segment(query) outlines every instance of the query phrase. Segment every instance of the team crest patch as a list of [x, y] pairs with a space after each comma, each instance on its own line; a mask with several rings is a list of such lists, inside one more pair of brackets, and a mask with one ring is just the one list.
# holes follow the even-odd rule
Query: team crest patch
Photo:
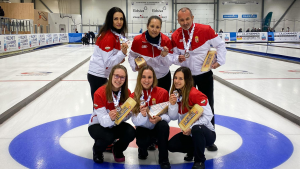
[[206, 100], [202, 100], [201, 103], [201, 104], [205, 104], [206, 102]]
[[198, 43], [199, 41], [199, 40], [198, 36], [195, 36], [195, 42]]
[[147, 48], [147, 45], [142, 45], [142, 48]]
[[179, 42], [183, 42], [183, 39], [180, 39]]
[[156, 99], [154, 97], [152, 100], [152, 105], [155, 105], [156, 103]]
[[98, 107], [98, 105], [96, 104], [94, 104], [94, 107]]
[[108, 46], [104, 48], [107, 50], [109, 50], [111, 48]]

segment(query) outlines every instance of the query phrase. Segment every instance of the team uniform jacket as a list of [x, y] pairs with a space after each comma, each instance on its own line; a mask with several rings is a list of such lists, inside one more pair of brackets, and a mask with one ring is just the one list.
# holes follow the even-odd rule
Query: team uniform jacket
[[131, 67], [134, 72], [136, 72], [135, 67], [136, 69], [136, 64], [134, 60], [135, 58], [139, 57], [139, 56], [144, 58], [147, 63], [147, 65], [150, 65], [154, 70], [158, 79], [159, 79], [165, 76], [169, 72], [169, 68], [172, 64], [172, 54], [173, 54], [171, 42], [169, 38], [165, 35], [161, 33], [160, 32], [161, 38], [161, 45], [162, 47], [166, 46], [169, 50], [169, 54], [167, 56], [163, 57], [159, 54], [161, 54], [161, 50], [157, 49], [158, 48], [152, 46], [146, 39], [145, 34], [145, 32], [140, 35], [134, 37], [134, 40], [131, 47], [131, 51], [129, 53], [128, 59]]
[[[196, 104], [200, 105], [204, 110], [203, 109], [203, 113], [198, 120], [193, 123], [190, 128], [193, 129], [191, 128], [195, 125], [204, 125], [209, 129], [213, 131], [215, 131], [214, 127], [211, 122], [211, 120], [213, 117], [212, 111], [207, 98], [203, 93], [199, 91], [194, 87], [192, 87], [192, 88], [189, 95], [189, 105], [192, 106]], [[187, 115], [189, 109], [185, 108], [181, 112], [181, 107], [182, 103], [180, 102], [179, 102], [174, 105], [169, 104], [168, 113], [171, 120], [178, 120], [178, 124], [180, 123], [183, 118]]]
[[[147, 106], [149, 106], [160, 103], [169, 101], [169, 96], [168, 92], [164, 89], [159, 87], [154, 87], [151, 93], [151, 98], [149, 102], [148, 101]], [[149, 120], [148, 113], [145, 118], [140, 112], [137, 116], [133, 115], [132, 116], [132, 121], [135, 126], [140, 126], [145, 128], [152, 129], [155, 127], [155, 124], [152, 124]], [[170, 122], [170, 118], [168, 114], [164, 114], [160, 116], [160, 117], [168, 123]], [[143, 90], [144, 94], [144, 96], [145, 102], [148, 98], [148, 97], [150, 94], [151, 89], [148, 90], [149, 93], [148, 94], [146, 90]], [[132, 98], [134, 98], [134, 93], [133, 93], [129, 96]]]
[[119, 37], [114, 34], [109, 30], [108, 30], [104, 36], [100, 41], [100, 37], [98, 37], [94, 51], [93, 55], [91, 56], [89, 68], [88, 73], [98, 77], [107, 78], [108, 78], [110, 72], [113, 66], [114, 66], [120, 63], [125, 57], [125, 56], [121, 50], [121, 47]]
[[[108, 102], [106, 99], [106, 92], [105, 94], [106, 85], [104, 85], [99, 88], [99, 90], [98, 88], [94, 95], [94, 110], [89, 121], [89, 126], [95, 124], [99, 124], [104, 127], [107, 127], [112, 128], [115, 124], [115, 122], [110, 119], [109, 113], [110, 111], [115, 109], [113, 101], [112, 102]], [[128, 116], [123, 119], [123, 121], [125, 121], [129, 119], [131, 116], [131, 112]], [[129, 89], [128, 88], [129, 96], [131, 93]], [[122, 104], [124, 103], [120, 103], [120, 107]]]
[[[202, 74], [207, 72], [201, 72], [202, 65], [211, 46], [217, 49], [217, 62], [221, 65], [225, 64], [226, 49], [225, 44], [222, 40], [214, 31], [209, 25], [204, 25], [195, 23], [195, 27], [193, 36], [189, 51], [190, 57], [181, 63], [178, 60], [178, 55], [184, 55], [185, 53], [184, 45], [183, 43], [182, 28], [177, 29], [172, 35], [173, 56], [173, 64], [184, 66], [190, 68], [193, 76]], [[193, 25], [188, 31], [183, 29], [186, 42], [188, 42], [189, 37], [189, 33], [191, 32]]]

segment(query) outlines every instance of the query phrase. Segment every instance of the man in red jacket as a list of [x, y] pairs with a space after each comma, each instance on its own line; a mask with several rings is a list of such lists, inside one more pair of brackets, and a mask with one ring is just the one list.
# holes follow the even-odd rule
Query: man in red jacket
[[[216, 62], [214, 62], [211, 68], [215, 69], [224, 64], [225, 63], [226, 49], [225, 44], [222, 40], [209, 25], [198, 24], [193, 22], [194, 17], [191, 10], [186, 7], [179, 9], [178, 16], [178, 22], [181, 27], [176, 30], [172, 35], [173, 56], [173, 64], [181, 66], [189, 67], [192, 73], [194, 81], [194, 86], [208, 97], [209, 103], [211, 107], [214, 115], [213, 81], [213, 73], [211, 70], [204, 72], [201, 71], [202, 66], [208, 51], [213, 47], [217, 49], [217, 53]], [[210, 151], [217, 151], [218, 149], [214, 143], [213, 145], [206, 147]], [[192, 153], [188, 153], [184, 160], [191, 161], [192, 157]], [[215, 124], [214, 117], [211, 121], [213, 125]]]

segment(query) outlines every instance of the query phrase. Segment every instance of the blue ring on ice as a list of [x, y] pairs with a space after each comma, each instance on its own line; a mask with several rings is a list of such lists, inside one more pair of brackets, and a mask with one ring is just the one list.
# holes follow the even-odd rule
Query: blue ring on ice
[[[9, 151], [12, 157], [18, 162], [28, 168], [86, 168], [103, 169], [110, 168], [151, 169], [155, 168], [160, 169], [159, 165], [141, 165], [133, 164], [113, 163], [105, 162], [101, 164], [94, 163], [92, 159], [84, 158], [73, 154], [63, 149], [59, 143], [60, 138], [62, 135], [70, 130], [83, 125], [86, 125], [91, 115], [81, 115], [58, 120], [39, 125], [23, 132], [13, 139], [9, 146]], [[266, 126], [257, 123], [228, 116], [216, 115], [216, 124], [231, 129], [240, 135], [242, 139], [242, 144], [236, 151], [218, 158], [208, 160], [205, 162], [206, 168], [220, 168], [224, 169], [241, 168], [273, 168], [285, 162], [293, 154], [293, 145], [287, 137], [279, 132]], [[191, 168], [194, 163], [183, 163], [181, 164], [171, 164], [172, 169]]]

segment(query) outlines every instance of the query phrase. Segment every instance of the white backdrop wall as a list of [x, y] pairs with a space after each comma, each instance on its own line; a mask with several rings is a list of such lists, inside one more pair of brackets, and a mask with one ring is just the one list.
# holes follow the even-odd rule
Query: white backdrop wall
[[[250, 31], [252, 27], [259, 28], [261, 27], [261, 21], [260, 23], [261, 18], [262, 0], [256, 0], [257, 3], [236, 4], [226, 4], [226, 2], [231, 2], [228, 0], [220, 0], [219, 13], [219, 29], [221, 29], [225, 32], [231, 32], [238, 31], [239, 28], [242, 28], [243, 31], [246, 31], [246, 29], [250, 28]], [[257, 18], [243, 18], [242, 15], [246, 15], [247, 14], [256, 14]], [[238, 15], [238, 18], [224, 18], [224, 15]], [[239, 0], [239, 2], [249, 2], [249, 0]]]
[[[290, 32], [293, 31], [300, 31], [300, 2], [299, 0], [294, 3], [294, 4], [282, 20], [278, 25], [275, 30], [278, 32], [283, 28], [286, 30], [287, 27], [290, 27]], [[271, 26], [274, 26], [280, 18], [284, 13], [289, 6], [290, 6], [293, 1], [294, 0], [265, 0], [265, 14], [267, 14], [269, 12], [273, 12]]]
[[[115, 7], [115, 6], [121, 8], [126, 16], [126, 1], [124, 0], [83, 0], [82, 3], [82, 21], [84, 25], [88, 25], [90, 23], [91, 25], [95, 24], [99, 24], [101, 25], [103, 24], [105, 20], [106, 14], [110, 8]], [[85, 33], [89, 31], [96, 31], [96, 26], [90, 26], [92, 27], [84, 26], [83, 28], [83, 32]]]
[[[50, 33], [59, 33], [59, 25], [61, 24], [65, 24], [66, 28], [66, 33], [71, 33], [71, 25], [79, 25], [81, 22], [81, 15], [75, 14], [68, 14], [68, 16], [72, 17], [72, 19], [68, 17], [61, 18], [59, 13], [49, 13], [48, 15], [49, 19], [48, 22], [50, 25]], [[78, 31], [80, 32], [80, 26], [77, 26]]]
[[[138, 2], [157, 2], [157, 0], [128, 0], [128, 19], [129, 25], [128, 23], [129, 31], [127, 32], [132, 33], [137, 33], [142, 29], [143, 32], [147, 30], [147, 19], [145, 19], [133, 20], [132, 11], [134, 8], [134, 7], [133, 3]], [[166, 8], [168, 8], [168, 17], [162, 24], [161, 32], [168, 33], [172, 28], [172, 1], [170, 0], [165, 0], [162, 2], [165, 2], [169, 5], [165, 5]]]
[[[210, 4], [214, 2], [214, 0], [176, 0], [178, 1], [176, 2], [181, 4], [177, 4], [177, 11], [175, 11], [175, 6], [174, 9], [174, 21], [178, 29], [181, 26], [178, 24], [177, 17], [178, 10], [183, 7], [187, 7], [191, 9], [194, 16], [194, 22], [197, 23], [205, 24], [210, 25], [214, 30], [215, 25], [214, 24], [214, 4]], [[191, 4], [192, 3], [194, 4]]]
[[[220, 0], [219, 15], [219, 29], [222, 29], [227, 32], [236, 31], [241, 27], [244, 31], [248, 28], [256, 27], [257, 28], [261, 27], [261, 16], [262, 0], [254, 0], [259, 4], [237, 4], [223, 5], [223, 2], [232, 2], [237, 0]], [[103, 24], [105, 20], [106, 12], [112, 7], [116, 6], [121, 8], [126, 15], [126, 0], [82, 0], [82, 22], [84, 25]], [[214, 11], [213, 4], [204, 4], [214, 2], [214, 0], [177, 0], [178, 3], [187, 3], [185, 4], [177, 4], [177, 11], [182, 7], [189, 7], [192, 11], [195, 17], [195, 23], [209, 24], [214, 29], [214, 20], [213, 22], [214, 15]], [[277, 26], [276, 31], [279, 31], [283, 26], [285, 30], [288, 26], [292, 29], [289, 31], [300, 31], [300, 1], [298, 0], [287, 14], [280, 24]], [[293, 0], [265, 0], [264, 17], [272, 10], [273, 14], [271, 26], [273, 26], [286, 10]], [[144, 32], [146, 29], [146, 20], [133, 21], [131, 14], [132, 7], [132, 2], [161, 2], [161, 0], [128, 0], [128, 16], [125, 17], [128, 19], [128, 33], [138, 33], [141, 28]], [[169, 4], [169, 16], [170, 20], [164, 21], [162, 25], [162, 32], [168, 32], [172, 29], [172, 24], [179, 26], [177, 22], [177, 12], [174, 8], [175, 19], [173, 24], [172, 22], [172, 6]], [[70, 4], [70, 8], [69, 12], [72, 14], [80, 14], [80, 0], [67, 0]], [[58, 0], [43, 0], [46, 4], [53, 12], [58, 13]], [[95, 31], [97, 30], [96, 26], [83, 26], [83, 32], [91, 31]], [[40, 2], [39, 0], [36, 0], [36, 6], [38, 10], [48, 11]], [[225, 20], [222, 15], [236, 14], [240, 15], [236, 22], [236, 18], [229, 18]], [[241, 14], [257, 14], [256, 18], [241, 18]], [[171, 5], [173, 0], [163, 0]], [[248, 0], [239, 0], [239, 2], [251, 2]], [[186, 4], [188, 3], [200, 3], [198, 4]], [[79, 25], [77, 30], [81, 31]]]
[[[80, 0], [64, 0], [64, 1], [67, 5], [67, 13], [70, 14], [80, 14]], [[47, 6], [53, 13], [59, 13], [58, 0], [43, 0], [43, 1]], [[47, 9], [39, 0], [35, 0], [36, 5], [36, 9], [47, 12], [51, 13], [47, 10]], [[86, 0], [81, 0], [84, 1]]]

